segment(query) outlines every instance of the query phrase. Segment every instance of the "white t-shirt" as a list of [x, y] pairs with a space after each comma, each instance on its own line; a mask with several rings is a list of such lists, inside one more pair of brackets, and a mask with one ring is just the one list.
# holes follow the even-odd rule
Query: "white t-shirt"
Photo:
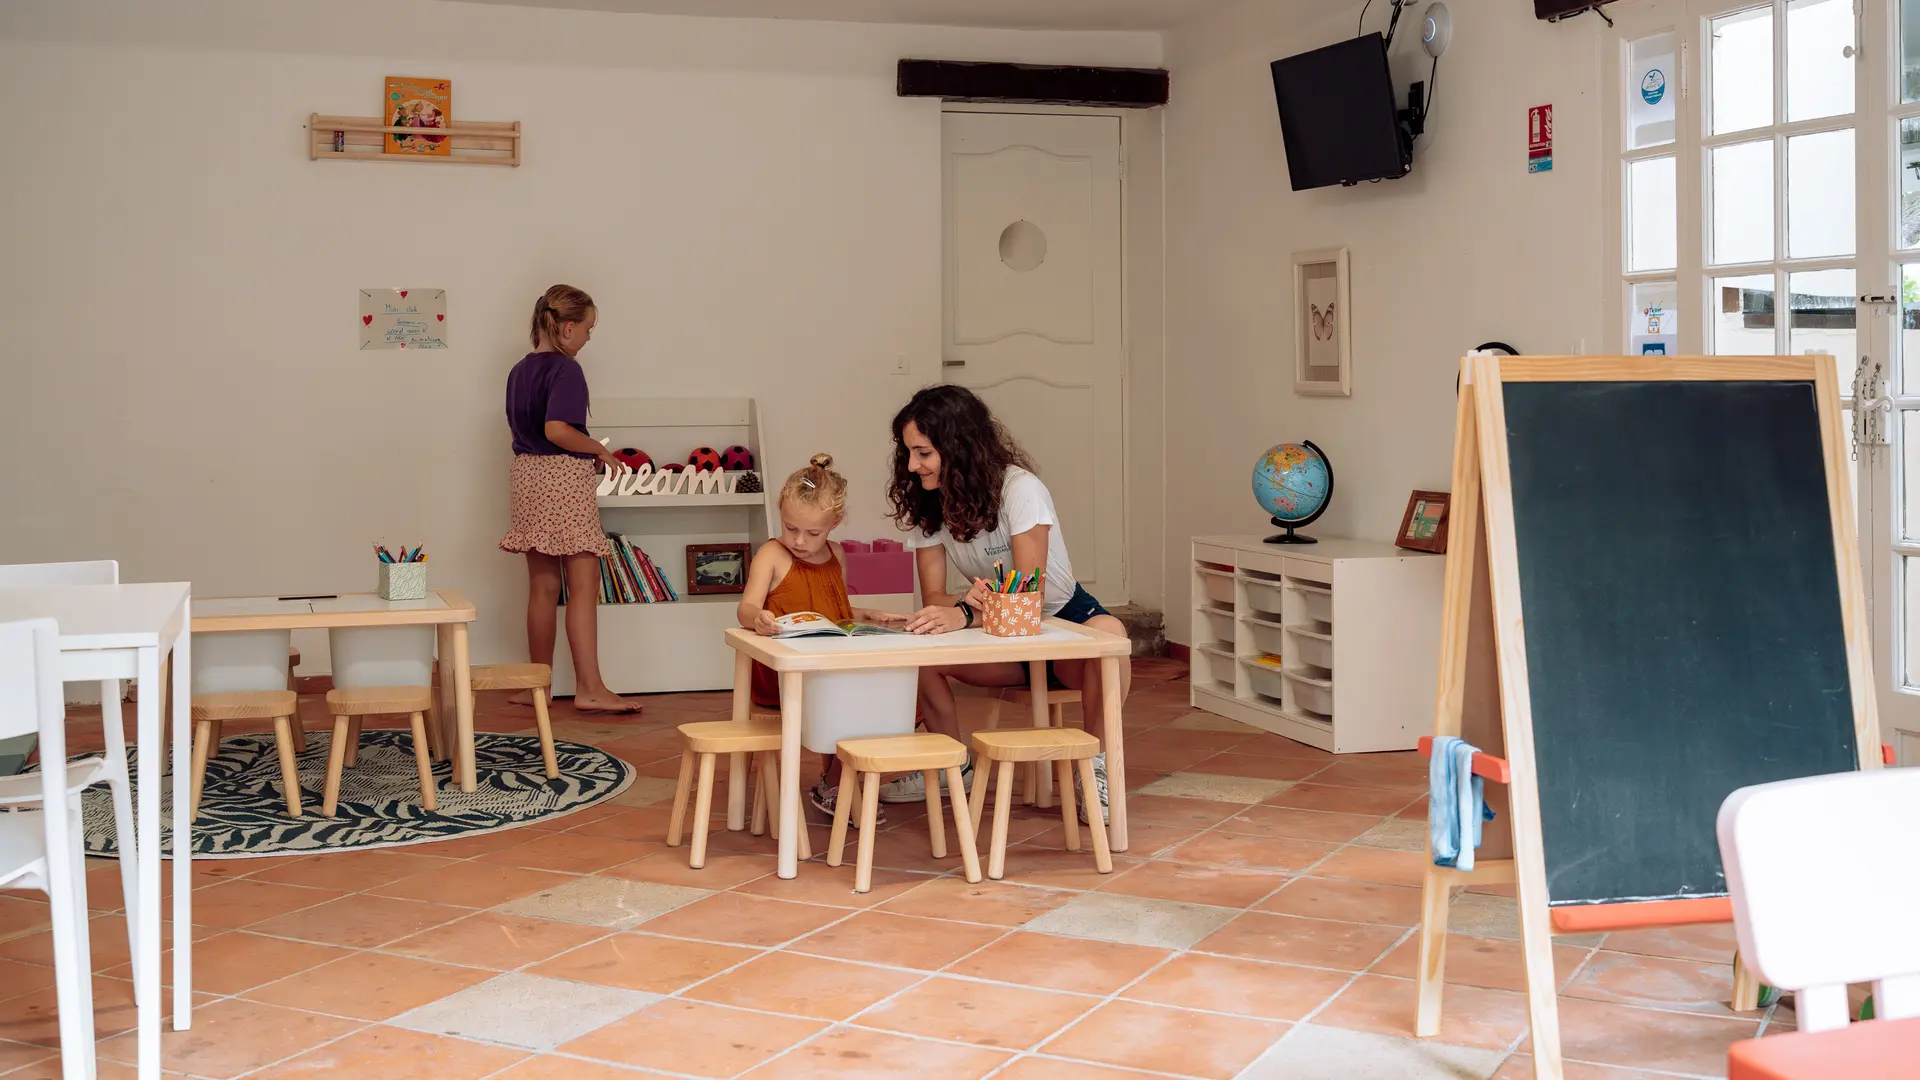
[[[1003, 483], [999, 516], [994, 528], [962, 544], [945, 528], [931, 536], [912, 530], [905, 544], [912, 550], [940, 546], [969, 583], [975, 578], [993, 579], [996, 561], [1007, 571], [1015, 569], [1011, 554], [1011, 538], [1040, 525], [1049, 525], [1044, 611], [1050, 617], [1066, 605], [1075, 592], [1076, 582], [1065, 541], [1048, 488], [1037, 476], [1017, 466], [1008, 468]], [[950, 592], [965, 592], [966, 584], [950, 581]]]

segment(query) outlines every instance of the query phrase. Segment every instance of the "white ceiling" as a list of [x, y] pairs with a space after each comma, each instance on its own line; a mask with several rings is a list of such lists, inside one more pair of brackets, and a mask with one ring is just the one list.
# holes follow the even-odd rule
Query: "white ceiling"
[[467, 0], [472, 2], [534, 7], [656, 14], [959, 26], [983, 28], [1160, 31], [1228, 5], [1236, 0]]

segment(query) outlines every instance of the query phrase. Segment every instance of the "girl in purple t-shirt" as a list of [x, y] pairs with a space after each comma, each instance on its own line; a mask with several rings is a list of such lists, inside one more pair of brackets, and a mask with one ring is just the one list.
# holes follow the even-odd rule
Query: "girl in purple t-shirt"
[[526, 555], [529, 573], [528, 632], [530, 660], [550, 665], [554, 654], [561, 575], [565, 572], [569, 595], [567, 626], [576, 679], [575, 707], [584, 712], [637, 712], [641, 707], [614, 694], [604, 685], [598, 665], [596, 607], [601, 588], [600, 557], [611, 552], [598, 515], [596, 460], [614, 472], [618, 463], [610, 451], [587, 433], [588, 387], [576, 355], [588, 342], [598, 314], [590, 296], [580, 289], [555, 284], [536, 301], [529, 335], [534, 350], [511, 369], [506, 388], [506, 411], [515, 456], [510, 476], [510, 529], [498, 546], [503, 550]]

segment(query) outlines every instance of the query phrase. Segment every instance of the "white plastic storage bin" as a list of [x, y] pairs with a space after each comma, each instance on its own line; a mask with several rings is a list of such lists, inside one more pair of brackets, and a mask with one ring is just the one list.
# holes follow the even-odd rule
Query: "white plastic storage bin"
[[1253, 640], [1255, 649], [1259, 652], [1279, 656], [1288, 656], [1288, 645], [1282, 627], [1276, 620], [1271, 622], [1251, 618], [1244, 620]]
[[1216, 571], [1200, 567], [1199, 571], [1203, 583], [1206, 599], [1210, 602], [1231, 608], [1235, 603], [1233, 574], [1227, 571]]
[[914, 729], [918, 676], [917, 668], [832, 672], [813, 672], [803, 675], [802, 704], [802, 743], [808, 751], [832, 755], [841, 739], [911, 734]]
[[1331, 636], [1299, 627], [1288, 627], [1289, 650], [1283, 654], [1291, 660], [1323, 669], [1333, 669], [1333, 644]]
[[1220, 611], [1209, 609], [1202, 609], [1205, 616], [1205, 628], [1211, 631], [1211, 641], [1217, 641], [1232, 645], [1235, 640], [1234, 617], [1231, 611]]
[[1284, 607], [1284, 593], [1278, 581], [1264, 579], [1246, 578], [1244, 582], [1250, 606], [1255, 613], [1265, 615], [1275, 621], [1281, 620]]
[[1331, 715], [1333, 711], [1333, 694], [1331, 680], [1314, 678], [1302, 673], [1287, 671], [1282, 674], [1289, 684], [1293, 694], [1293, 699], [1301, 708], [1317, 714]]
[[1333, 609], [1331, 591], [1323, 588], [1292, 583], [1291, 587], [1300, 599], [1301, 606], [1307, 619], [1329, 625], [1333, 623]]
[[1251, 688], [1257, 693], [1276, 698], [1283, 697], [1283, 685], [1282, 672], [1270, 667], [1248, 660], [1243, 660], [1242, 665], [1246, 670]]

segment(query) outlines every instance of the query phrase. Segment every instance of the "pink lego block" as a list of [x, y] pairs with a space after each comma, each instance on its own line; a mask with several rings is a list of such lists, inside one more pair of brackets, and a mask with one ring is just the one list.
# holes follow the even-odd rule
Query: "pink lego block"
[[845, 554], [845, 575], [849, 595], [908, 594], [914, 592], [914, 560], [898, 541], [876, 540], [870, 544], [854, 541], [842, 541]]
[[868, 544], [864, 542], [847, 540], [848, 541], [841, 541], [842, 548], [849, 554], [856, 553], [865, 553], [871, 551], [872, 547]]
[[876, 539], [871, 546], [871, 550], [875, 552], [899, 552], [904, 550], [903, 544], [898, 541], [886, 539]]

